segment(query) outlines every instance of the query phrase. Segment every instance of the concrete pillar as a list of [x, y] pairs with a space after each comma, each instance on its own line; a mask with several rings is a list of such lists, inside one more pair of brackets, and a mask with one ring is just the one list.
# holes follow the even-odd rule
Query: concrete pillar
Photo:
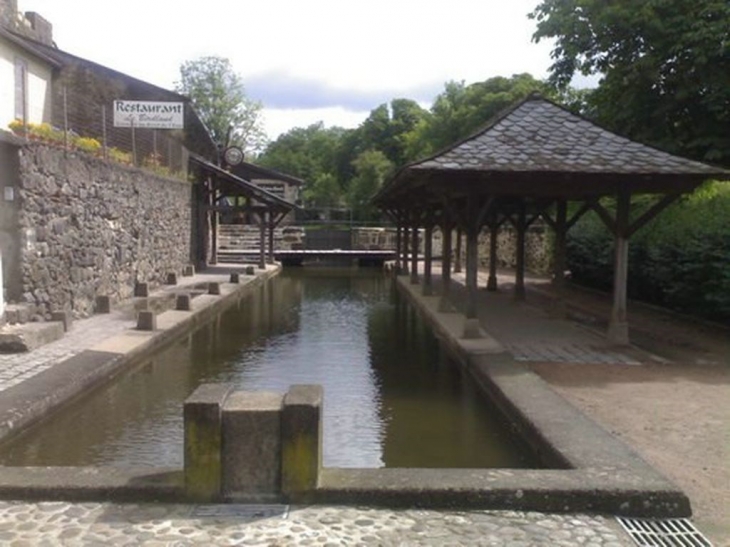
[[222, 493], [222, 408], [233, 387], [229, 384], [203, 384], [196, 389], [184, 403], [184, 468], [186, 496], [192, 501], [204, 502], [209, 501], [219, 501]]
[[68, 332], [72, 325], [73, 318], [71, 312], [67, 310], [57, 311], [52, 312], [51, 317], [51, 321], [57, 321], [62, 323], [64, 332]]
[[290, 502], [306, 502], [318, 485], [320, 471], [322, 467], [323, 448], [322, 441], [322, 417], [323, 391], [320, 385], [293, 385], [285, 397], [282, 418], [282, 458], [281, 462], [282, 480], [282, 492]]
[[222, 492], [226, 499], [243, 498], [247, 501], [277, 501], [281, 494], [281, 422], [284, 397], [281, 393], [236, 391], [230, 394], [223, 405], [222, 416]]
[[176, 305], [175, 309], [179, 311], [191, 311], [191, 294], [178, 294], [176, 297]]
[[432, 253], [433, 244], [432, 240], [433, 236], [433, 225], [427, 225], [424, 232], [424, 282], [422, 292], [423, 296], [431, 296], [433, 293], [432, 269], [433, 251]]
[[157, 319], [156, 315], [153, 311], [147, 310], [140, 310], [137, 315], [137, 330], [148, 331], [155, 331], [157, 327]]
[[111, 313], [111, 298], [107, 295], [97, 295], [95, 299], [95, 307], [94, 312], [97, 314], [106, 314]]

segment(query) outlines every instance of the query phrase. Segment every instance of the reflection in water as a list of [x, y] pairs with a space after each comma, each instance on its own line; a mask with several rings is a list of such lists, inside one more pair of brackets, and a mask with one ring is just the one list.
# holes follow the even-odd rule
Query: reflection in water
[[285, 392], [291, 384], [320, 384], [324, 386], [324, 430], [325, 466], [335, 467], [523, 467], [537, 464], [529, 453], [496, 418], [496, 414], [456, 365], [448, 362], [427, 327], [380, 273], [375, 271], [304, 269], [285, 272], [212, 322], [155, 356], [152, 360], [9, 443], [0, 458], [3, 465], [182, 465], [182, 401], [202, 382], [232, 382], [241, 389]]

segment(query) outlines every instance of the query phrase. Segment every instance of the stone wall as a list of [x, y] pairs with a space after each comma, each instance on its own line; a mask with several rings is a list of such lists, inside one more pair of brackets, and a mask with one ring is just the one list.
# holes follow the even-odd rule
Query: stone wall
[[19, 175], [18, 229], [20, 236], [20, 273], [22, 280], [21, 300], [35, 306], [36, 319], [47, 318], [52, 310], [71, 310], [76, 318], [92, 314], [96, 294], [109, 295], [114, 302], [132, 296], [135, 282], [147, 282], [154, 286], [163, 282], [168, 272], [179, 272], [191, 259], [191, 185], [184, 181], [162, 178], [142, 170], [109, 163], [82, 153], [66, 153], [60, 149], [43, 145], [31, 144], [20, 148]]
[[[533, 224], [528, 230], [525, 240], [525, 267], [527, 271], [540, 274], [546, 274], [550, 272], [552, 256], [550, 233], [550, 229], [542, 224]], [[499, 232], [497, 242], [497, 264], [498, 268], [514, 269], [516, 264], [515, 256], [516, 244], [516, 232], [511, 225], [503, 225]], [[490, 233], [485, 229], [479, 236], [479, 250], [480, 264], [484, 269], [488, 267]]]

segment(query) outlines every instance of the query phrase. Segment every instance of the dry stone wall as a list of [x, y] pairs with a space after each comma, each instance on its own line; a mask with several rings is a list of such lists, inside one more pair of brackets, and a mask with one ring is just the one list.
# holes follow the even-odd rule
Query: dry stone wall
[[35, 307], [36, 319], [47, 318], [53, 310], [70, 310], [76, 318], [92, 314], [96, 295], [109, 295], [115, 302], [132, 296], [135, 282], [162, 284], [168, 272], [179, 272], [190, 261], [192, 192], [190, 183], [159, 177], [143, 170], [121, 166], [81, 153], [66, 153], [58, 148], [42, 145], [27, 145], [20, 150], [19, 203], [19, 225], [21, 254], [22, 300]]

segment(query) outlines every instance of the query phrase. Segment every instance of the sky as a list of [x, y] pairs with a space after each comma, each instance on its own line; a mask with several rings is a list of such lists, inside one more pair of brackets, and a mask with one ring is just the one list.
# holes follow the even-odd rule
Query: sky
[[427, 108], [448, 80], [473, 82], [525, 72], [539, 78], [547, 77], [552, 42], [531, 42], [536, 23], [527, 17], [540, 0], [257, 0], [206, 0], [201, 2], [158, 0], [128, 0], [114, 3], [97, 0], [17, 0], [21, 11], [35, 11], [53, 23], [54, 40], [60, 49], [170, 90], [179, 79], [179, 66], [185, 61], [211, 55], [227, 57], [245, 84], [247, 95], [263, 104], [264, 126], [271, 140], [291, 128], [323, 121], [328, 126], [357, 127], [376, 106], [399, 97], [414, 99]]

